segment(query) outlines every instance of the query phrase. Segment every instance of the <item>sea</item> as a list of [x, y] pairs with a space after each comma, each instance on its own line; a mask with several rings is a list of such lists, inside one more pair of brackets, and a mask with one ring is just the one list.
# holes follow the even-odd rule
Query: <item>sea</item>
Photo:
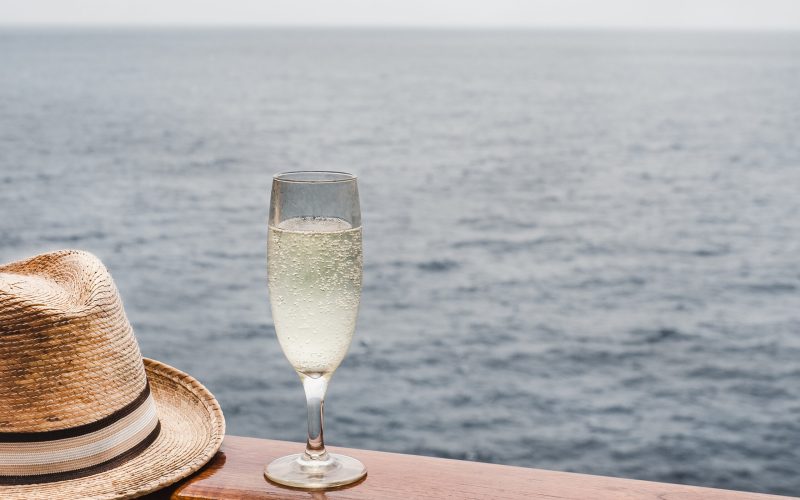
[[144, 355], [164, 361], [199, 378], [221, 401], [230, 434], [298, 441], [305, 440], [305, 407], [301, 384], [281, 352], [273, 327], [266, 280], [266, 246], [269, 191], [273, 173], [301, 169], [343, 170], [359, 175], [364, 233], [364, 284], [357, 330], [348, 356], [332, 380], [325, 407], [328, 444], [576, 472], [785, 494], [800, 492], [800, 32], [760, 32], [242, 28], [109, 28], [0, 28], [0, 261], [10, 261], [54, 249], [81, 248], [97, 254], [113, 274]]

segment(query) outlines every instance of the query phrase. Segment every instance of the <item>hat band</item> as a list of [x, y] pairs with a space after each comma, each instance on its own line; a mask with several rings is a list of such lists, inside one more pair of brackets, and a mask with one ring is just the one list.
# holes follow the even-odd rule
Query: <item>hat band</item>
[[160, 424], [153, 399], [147, 385], [143, 392], [132, 403], [99, 421], [69, 429], [35, 433], [0, 433], [0, 485], [30, 484], [66, 480], [90, 475], [114, 468], [138, 455], [156, 439], [160, 431]]

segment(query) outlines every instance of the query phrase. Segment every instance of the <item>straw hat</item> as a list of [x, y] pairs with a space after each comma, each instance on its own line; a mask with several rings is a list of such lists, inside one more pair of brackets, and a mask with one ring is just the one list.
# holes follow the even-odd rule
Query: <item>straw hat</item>
[[0, 266], [0, 499], [132, 498], [163, 488], [202, 468], [220, 448], [225, 426], [221, 409], [212, 394], [195, 379], [160, 362], [142, 358], [115, 285], [103, 264], [94, 255], [79, 251], [60, 251]]

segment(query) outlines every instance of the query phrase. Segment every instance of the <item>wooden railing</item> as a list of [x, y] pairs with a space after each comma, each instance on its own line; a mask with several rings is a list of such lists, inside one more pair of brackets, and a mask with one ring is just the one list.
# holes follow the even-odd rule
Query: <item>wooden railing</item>
[[263, 476], [263, 466], [275, 458], [302, 450], [303, 444], [229, 436], [212, 462], [197, 474], [172, 488], [146, 498], [153, 500], [245, 499], [366, 500], [449, 499], [618, 500], [776, 500], [785, 497], [662, 483], [471, 462], [351, 449], [337, 449], [360, 460], [368, 467], [368, 477], [361, 482], [341, 489], [313, 492], [285, 488], [269, 483]]

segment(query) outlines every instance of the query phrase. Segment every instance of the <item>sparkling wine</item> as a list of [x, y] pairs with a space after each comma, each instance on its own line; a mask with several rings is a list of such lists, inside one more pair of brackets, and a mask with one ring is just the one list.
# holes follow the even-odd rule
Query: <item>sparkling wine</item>
[[[304, 452], [277, 458], [265, 466], [264, 475], [269, 481], [290, 487], [319, 490], [351, 484], [366, 476], [366, 467], [358, 459], [326, 451], [323, 436], [324, 402], [330, 377], [342, 361], [349, 347], [355, 327], [360, 298], [362, 278], [362, 246], [361, 217], [356, 176], [344, 172], [322, 171], [294, 171], [274, 175], [271, 189], [268, 241], [268, 267], [270, 299], [276, 332], [284, 354], [301, 376], [308, 414], [306, 447]], [[296, 214], [307, 215], [292, 218]]]
[[360, 298], [362, 278], [362, 233], [360, 227], [354, 229], [343, 219], [328, 217], [299, 217], [281, 221], [277, 227], [270, 225], [268, 239], [268, 275], [273, 319], [280, 344], [287, 358], [297, 371], [315, 377], [332, 373], [342, 361], [349, 347], [355, 327]]

